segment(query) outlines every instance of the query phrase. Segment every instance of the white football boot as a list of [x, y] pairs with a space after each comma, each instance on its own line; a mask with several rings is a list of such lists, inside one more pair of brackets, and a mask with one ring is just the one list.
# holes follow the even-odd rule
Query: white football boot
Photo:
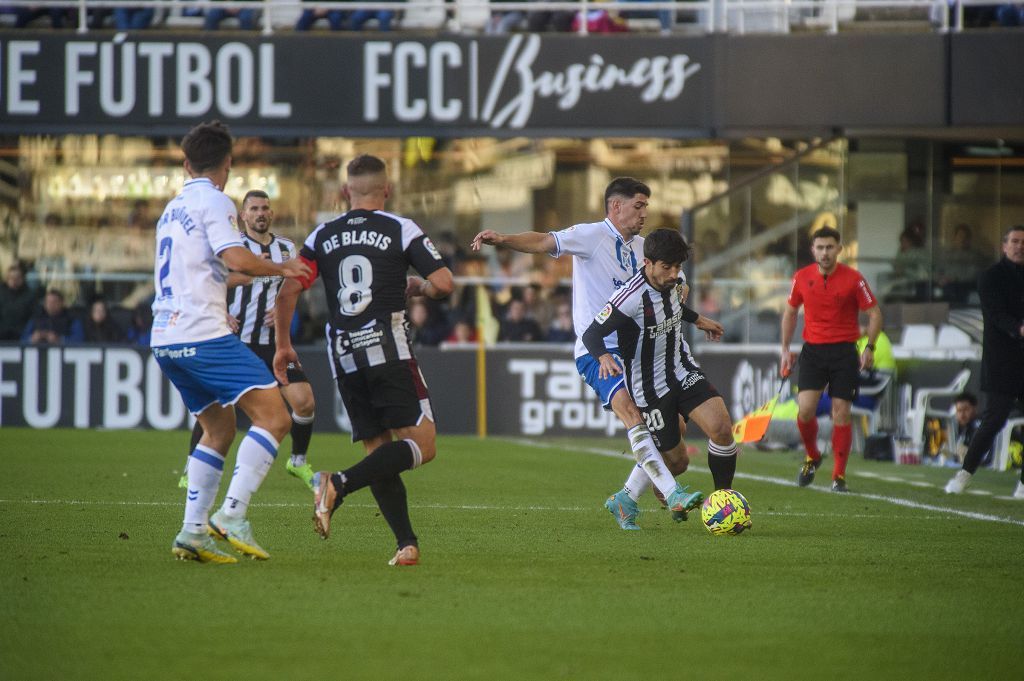
[[948, 481], [944, 489], [947, 494], [961, 494], [970, 485], [972, 474], [965, 470], [961, 469]]

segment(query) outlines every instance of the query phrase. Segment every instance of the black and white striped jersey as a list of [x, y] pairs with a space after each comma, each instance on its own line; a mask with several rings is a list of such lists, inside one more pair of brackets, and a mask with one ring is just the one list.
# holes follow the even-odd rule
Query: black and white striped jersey
[[345, 373], [352, 373], [360, 369], [413, 358], [406, 319], [406, 300], [407, 274], [411, 266], [424, 278], [445, 266], [440, 254], [419, 226], [412, 220], [383, 211], [353, 210], [317, 227], [306, 239], [299, 254], [323, 281], [331, 314], [327, 328], [328, 340], [338, 368]]
[[[265, 326], [264, 321], [267, 311], [275, 306], [277, 295], [283, 282], [283, 276], [261, 276], [253, 278], [251, 285], [234, 287], [229, 293], [228, 312], [239, 321], [239, 338], [244, 343], [254, 345], [265, 345], [274, 346], [275, 342], [274, 326]], [[271, 241], [266, 246], [242, 233], [242, 241], [256, 256], [267, 257], [277, 264], [296, 257], [296, 246], [291, 240], [277, 235], [271, 235]]]
[[658, 399], [671, 390], [685, 390], [704, 377], [692, 355], [682, 332], [682, 322], [696, 322], [699, 314], [682, 304], [683, 286], [681, 282], [667, 291], [660, 291], [650, 285], [642, 269], [617, 290], [604, 308], [598, 313], [584, 337], [588, 350], [595, 358], [606, 352], [603, 338], [617, 331], [619, 350], [625, 363], [626, 385], [636, 405], [643, 408], [657, 403]]

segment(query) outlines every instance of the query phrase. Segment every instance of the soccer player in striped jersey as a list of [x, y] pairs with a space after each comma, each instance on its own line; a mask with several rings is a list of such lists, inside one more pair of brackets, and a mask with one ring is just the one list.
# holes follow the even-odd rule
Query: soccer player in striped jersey
[[[708, 435], [708, 462], [716, 489], [731, 488], [736, 466], [737, 447], [732, 434], [732, 421], [723, 399], [698, 367], [682, 334], [682, 322], [693, 323], [709, 340], [720, 341], [724, 329], [718, 322], [698, 314], [684, 304], [680, 267], [689, 258], [689, 246], [676, 230], [660, 229], [649, 234], [644, 243], [644, 268], [616, 291], [582, 336], [588, 352], [598, 361], [600, 376], [618, 376], [625, 370], [625, 384], [645, 420], [659, 451], [675, 454], [684, 447], [679, 428], [679, 417], [689, 418]], [[604, 338], [616, 333], [624, 365], [608, 351]]]
[[[228, 277], [229, 298], [228, 309], [228, 322], [231, 329], [271, 370], [275, 348], [274, 308], [283, 277], [252, 277], [241, 273], [231, 272]], [[313, 469], [305, 459], [313, 428], [315, 404], [314, 396], [309, 381], [300, 366], [293, 362], [287, 368], [289, 384], [281, 386], [282, 394], [292, 411], [291, 423], [292, 451], [285, 470], [301, 480], [312, 490]], [[243, 243], [257, 256], [279, 264], [298, 257], [293, 241], [270, 232], [274, 216], [268, 194], [260, 190], [251, 190], [244, 196], [240, 215]], [[202, 426], [198, 421], [194, 427], [189, 451], [193, 451], [203, 433]], [[187, 474], [179, 484], [184, 487], [187, 483]]]
[[[671, 453], [677, 458], [666, 458], [659, 452], [642, 416], [626, 390], [621, 376], [599, 374], [599, 365], [583, 345], [582, 337], [594, 317], [616, 289], [638, 272], [643, 256], [644, 239], [639, 235], [644, 226], [651, 190], [647, 185], [632, 177], [614, 178], [605, 191], [606, 218], [599, 222], [579, 224], [549, 233], [530, 232], [502, 234], [489, 229], [479, 233], [472, 242], [473, 251], [487, 244], [527, 253], [546, 253], [554, 257], [571, 253], [573, 260], [573, 318], [577, 340], [575, 348], [576, 366], [581, 376], [599, 398], [605, 409], [614, 412], [623, 424], [637, 463], [631, 470], [622, 490], [609, 498], [604, 504], [623, 530], [639, 530], [636, 521], [639, 514], [638, 499], [652, 484], [670, 509], [676, 521], [686, 520], [687, 512], [701, 502], [701, 493], [690, 493], [676, 484], [674, 477], [685, 471], [689, 461], [684, 448]], [[619, 352], [612, 335], [609, 352], [618, 359]], [[685, 423], [679, 423], [680, 432], [685, 431]]]
[[[419, 547], [409, 519], [406, 490], [400, 473], [431, 461], [436, 455], [436, 430], [429, 395], [409, 340], [406, 301], [409, 296], [447, 297], [453, 289], [453, 277], [435, 246], [414, 221], [383, 210], [392, 190], [383, 160], [363, 154], [350, 161], [343, 191], [351, 210], [319, 226], [305, 239], [299, 258], [314, 270], [310, 277], [286, 282], [279, 293], [276, 312], [277, 350], [274, 360], [275, 376], [287, 385], [286, 364], [297, 360], [287, 331], [298, 295], [321, 277], [331, 306], [327, 335], [332, 368], [352, 425], [352, 439], [363, 443], [366, 457], [347, 470], [314, 474], [314, 524], [323, 539], [328, 539], [332, 514], [348, 495], [369, 486], [398, 544], [390, 565], [415, 565], [420, 557]], [[426, 279], [406, 275], [411, 267]]]
[[[153, 305], [152, 352], [159, 366], [179, 392], [190, 412], [196, 416], [206, 432], [191, 454], [183, 527], [171, 546], [177, 558], [229, 564], [237, 560], [217, 548], [209, 534], [227, 540], [235, 549], [254, 558], [265, 559], [270, 555], [256, 542], [245, 511], [276, 457], [279, 442], [287, 432], [290, 417], [269, 369], [231, 333], [227, 322], [226, 283], [229, 268], [252, 276], [307, 277], [310, 268], [296, 259], [278, 263], [258, 257], [245, 247], [236, 226], [236, 205], [223, 193], [232, 163], [232, 139], [226, 126], [216, 122], [197, 125], [183, 138], [184, 166], [189, 176], [180, 194], [169, 202], [157, 224], [154, 275], [156, 295]], [[223, 472], [225, 457], [236, 434], [235, 403], [249, 416], [252, 424], [238, 448], [236, 465], [221, 509], [209, 516]]]

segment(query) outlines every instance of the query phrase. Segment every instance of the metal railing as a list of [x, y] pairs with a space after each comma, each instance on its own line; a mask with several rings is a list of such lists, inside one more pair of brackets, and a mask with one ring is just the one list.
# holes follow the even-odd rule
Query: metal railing
[[[3, 6], [44, 9], [75, 8], [78, 15], [78, 32], [87, 33], [89, 10], [128, 8], [139, 9], [145, 8], [169, 12], [180, 10], [261, 10], [262, 34], [271, 35], [280, 24], [274, 20], [281, 12], [316, 9], [348, 12], [363, 10], [406, 12], [413, 10], [451, 15], [450, 29], [460, 31], [468, 27], [479, 27], [480, 18], [494, 12], [579, 11], [583, 17], [590, 9], [653, 13], [668, 10], [675, 17], [678, 12], [697, 15], [697, 25], [708, 33], [732, 32], [742, 34], [748, 32], [748, 22], [755, 21], [757, 30], [765, 30], [764, 19], [772, 19], [771, 32], [787, 32], [794, 22], [804, 17], [814, 15], [814, 25], [823, 28], [829, 33], [838, 33], [841, 24], [853, 22], [859, 10], [927, 10], [928, 17], [937, 32], [960, 31], [964, 28], [964, 11], [965, 7], [993, 5], [993, 0], [917, 0], [611, 0], [544, 0], [509, 2], [492, 2], [488, 0], [456, 0], [449, 4], [441, 0], [403, 0], [339, 2], [304, 2], [297, 0], [8, 0]], [[587, 21], [579, 21], [579, 34], [588, 34]]]

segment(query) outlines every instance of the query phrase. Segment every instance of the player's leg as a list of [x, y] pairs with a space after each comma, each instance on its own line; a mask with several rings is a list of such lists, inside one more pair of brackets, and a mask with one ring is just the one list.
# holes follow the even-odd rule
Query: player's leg
[[[984, 454], [991, 449], [997, 436], [1005, 425], [1016, 399], [1012, 394], [986, 392], [986, 405], [979, 428], [972, 438], [965, 455], [962, 467], [949, 481], [944, 488], [947, 493], [954, 494], [962, 493], [970, 483], [973, 475], [976, 471]], [[1024, 481], [1024, 469], [1020, 480]]]
[[289, 384], [281, 388], [282, 394], [291, 408], [291, 427], [292, 451], [286, 467], [288, 473], [300, 479], [311, 489], [314, 471], [306, 458], [315, 418], [315, 401], [312, 389], [308, 381], [293, 380], [289, 376]]
[[154, 350], [154, 356], [163, 372], [177, 389], [190, 412], [196, 414], [212, 428], [213, 434], [207, 433], [191, 452], [192, 464], [187, 466], [189, 479], [182, 528], [172, 543], [172, 553], [180, 559], [219, 563], [234, 563], [236, 559], [218, 549], [207, 533], [208, 516], [217, 492], [223, 469], [225, 454], [230, 446], [234, 425], [234, 413], [216, 404], [216, 395], [206, 389], [201, 380], [194, 375], [192, 357], [184, 351], [184, 346], [170, 346]]
[[732, 487], [737, 462], [738, 448], [732, 433], [733, 424], [724, 401], [706, 381], [703, 381], [689, 391], [689, 401], [697, 405], [692, 407], [686, 404], [689, 417], [708, 437], [708, 465], [713, 477], [715, 489], [724, 489]]
[[832, 414], [833, 426], [832, 439], [833, 461], [832, 492], [847, 492], [846, 468], [852, 443], [851, 409], [853, 401], [856, 397], [860, 381], [859, 370], [859, 357], [854, 343], [835, 344], [829, 347], [827, 360], [830, 368], [828, 391], [832, 401]]
[[821, 454], [817, 446], [818, 426], [816, 412], [821, 395], [828, 381], [829, 372], [828, 366], [821, 360], [818, 346], [806, 344], [801, 352], [798, 365], [797, 426], [805, 451], [805, 459], [798, 474], [798, 483], [801, 487], [810, 485], [814, 478], [816, 470], [821, 464]]
[[[685, 422], [681, 419], [680, 392], [673, 390], [662, 396], [656, 405], [643, 408], [644, 419], [649, 425], [652, 439], [656, 443], [663, 460], [681, 460], [686, 457], [685, 448], [680, 427]], [[673, 487], [665, 496], [666, 506], [671, 513], [672, 519], [677, 522], [686, 521], [689, 511], [697, 507], [703, 499], [703, 494], [698, 491], [690, 491], [689, 487], [680, 485], [672, 478]]]
[[182, 470], [182, 474], [179, 480], [178, 488], [186, 488], [188, 485], [188, 461], [200, 440], [204, 432], [201, 424], [197, 419], [191, 434], [188, 452], [186, 456], [186, 460]]

